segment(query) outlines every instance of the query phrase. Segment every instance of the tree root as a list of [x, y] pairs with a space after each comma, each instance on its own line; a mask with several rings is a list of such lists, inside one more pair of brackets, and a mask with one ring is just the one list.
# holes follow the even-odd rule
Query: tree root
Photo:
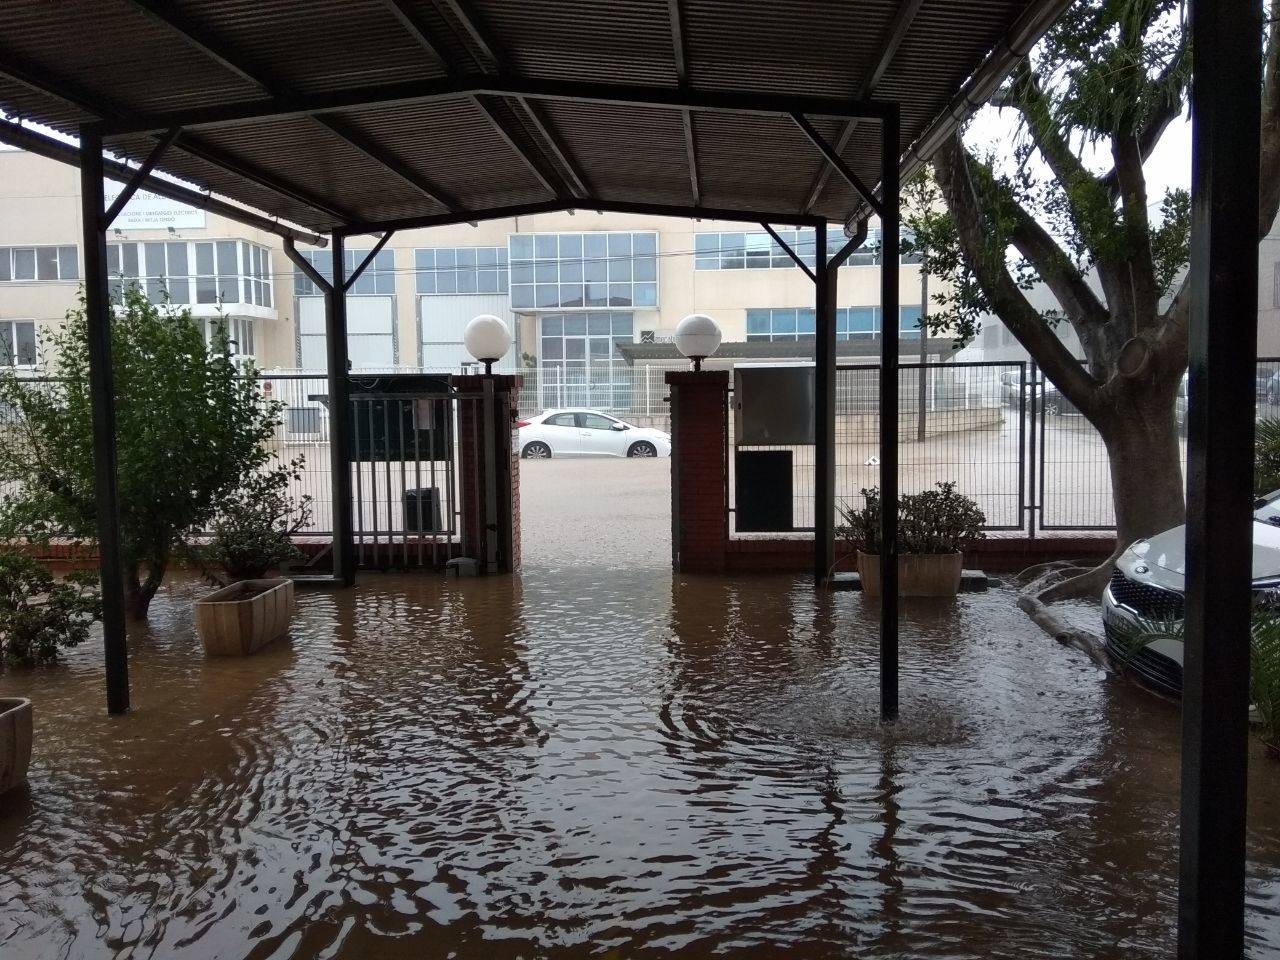
[[1083, 653], [1102, 669], [1112, 673], [1120, 673], [1101, 639], [1095, 635], [1068, 625], [1035, 596], [1024, 593], [1017, 601], [1019, 607], [1027, 613], [1034, 622], [1060, 643]]
[[1025, 584], [1022, 592], [1043, 604], [1050, 604], [1061, 600], [1081, 598], [1097, 598], [1110, 578], [1116, 561], [1123, 550], [1122, 546], [1118, 546], [1103, 563], [1095, 565], [1079, 562], [1068, 562], [1058, 561], [1029, 568], [1019, 575], [1018, 579]]

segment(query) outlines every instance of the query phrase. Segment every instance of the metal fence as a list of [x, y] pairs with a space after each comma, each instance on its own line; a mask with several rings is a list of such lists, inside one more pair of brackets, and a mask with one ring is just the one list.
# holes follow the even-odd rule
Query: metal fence
[[[1105, 444], [1095, 428], [1048, 382], [1035, 364], [1012, 361], [901, 365], [899, 387], [899, 487], [904, 494], [927, 489], [938, 481], [955, 480], [960, 491], [974, 498], [987, 516], [987, 529], [1038, 532], [1114, 530], [1115, 521], [1109, 463]], [[836, 506], [857, 509], [865, 502], [861, 491], [879, 483], [879, 365], [840, 365], [836, 381]], [[737, 445], [733, 436], [734, 417], [729, 414], [730, 528], [736, 533], [737, 451], [788, 450], [792, 465], [792, 530], [812, 531], [814, 523], [814, 447], [810, 445], [779, 447]], [[1259, 358], [1256, 376], [1257, 418], [1280, 417], [1280, 358]], [[1185, 378], [1177, 406], [1179, 434], [1185, 438]], [[1180, 439], [1184, 474], [1186, 461], [1185, 439]]]
[[669, 430], [669, 408], [664, 374], [669, 370], [688, 370], [688, 362], [634, 366], [622, 361], [548, 363], [525, 367], [517, 371], [524, 379], [519, 396], [519, 412], [523, 415], [532, 415], [546, 410], [570, 407], [588, 408], [614, 414], [640, 426]]

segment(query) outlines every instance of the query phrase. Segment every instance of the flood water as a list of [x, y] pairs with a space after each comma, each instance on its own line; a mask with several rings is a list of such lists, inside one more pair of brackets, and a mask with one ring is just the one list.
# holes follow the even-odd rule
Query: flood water
[[[206, 661], [189, 625], [196, 584], [179, 580], [158, 598], [151, 630], [132, 639], [133, 714], [105, 717], [99, 650], [85, 647], [57, 669], [0, 674], [0, 693], [36, 699], [37, 747], [28, 788], [0, 799], [0, 957], [314, 958], [734, 956], [745, 957], [1147, 958], [1171, 956], [1176, 893], [1178, 708], [1100, 673], [1032, 628], [1007, 591], [908, 606], [903, 640], [902, 721], [888, 728], [877, 723], [875, 616], [856, 594], [817, 596], [801, 577], [678, 578], [661, 568], [564, 562], [552, 552], [530, 562], [522, 577], [447, 582], [431, 576], [365, 575], [352, 593], [303, 592], [293, 637], [245, 660]], [[1252, 956], [1280, 953], [1280, 763], [1252, 755], [1248, 898]]]

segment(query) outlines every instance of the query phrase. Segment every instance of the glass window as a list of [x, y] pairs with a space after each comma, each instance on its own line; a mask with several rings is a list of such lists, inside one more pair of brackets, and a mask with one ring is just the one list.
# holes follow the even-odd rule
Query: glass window
[[570, 413], [553, 415], [544, 421], [544, 425], [558, 427], [576, 427], [576, 419], [574, 414]]
[[[422, 295], [464, 293], [492, 294], [506, 292], [508, 285], [506, 266], [507, 249], [495, 247], [467, 247], [463, 248], [426, 248], [415, 251], [415, 265], [417, 273], [417, 292]], [[388, 264], [385, 274], [379, 278], [377, 293], [393, 293], [394, 272]], [[527, 264], [518, 274], [517, 283], [531, 283], [533, 279], [532, 266]], [[531, 300], [531, 291], [521, 290], [518, 295], [513, 294], [513, 307], [516, 300]], [[554, 263], [550, 279], [555, 280]]]
[[511, 298], [513, 307], [548, 309], [595, 307], [627, 307], [635, 303], [656, 307], [658, 302], [656, 254], [657, 250], [657, 233], [624, 233], [591, 232], [583, 233], [546, 234], [511, 236], [507, 251], [499, 250], [498, 283], [505, 290], [505, 277], [501, 268], [502, 254], [509, 255], [511, 275]]
[[617, 421], [611, 419], [594, 413], [581, 413], [577, 415], [580, 427], [584, 429], [612, 430], [613, 426]]
[[36, 273], [35, 252], [34, 248], [15, 248], [13, 252], [13, 280], [36, 280]]
[[12, 278], [12, 256], [10, 248], [0, 247], [0, 281], [10, 281]]

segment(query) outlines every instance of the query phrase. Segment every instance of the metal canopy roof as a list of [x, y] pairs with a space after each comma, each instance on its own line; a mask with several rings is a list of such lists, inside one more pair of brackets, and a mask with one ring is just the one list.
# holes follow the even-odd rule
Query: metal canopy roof
[[106, 148], [141, 163], [170, 128], [183, 128], [157, 168], [285, 220], [319, 231], [422, 225], [571, 207], [749, 217], [784, 222], [840, 221], [875, 206], [859, 194], [878, 181], [880, 117], [898, 112], [903, 142], [920, 152], [995, 84], [1016, 55], [1026, 51], [1064, 4], [1061, 0], [776, 0], [760, 4], [730, 0], [276, 0], [9, 0], [0, 6], [0, 110], [74, 134], [84, 122], [102, 121]]

